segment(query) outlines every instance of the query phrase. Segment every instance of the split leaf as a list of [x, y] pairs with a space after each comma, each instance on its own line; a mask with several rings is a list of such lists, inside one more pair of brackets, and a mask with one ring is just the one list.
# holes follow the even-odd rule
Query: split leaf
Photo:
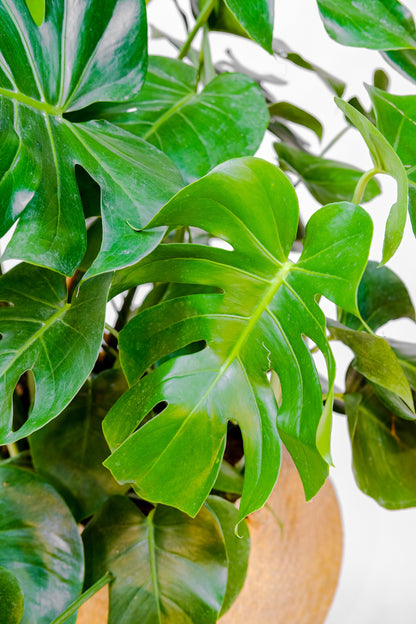
[[[99, 276], [86, 282], [69, 304], [65, 278], [52, 271], [21, 263], [0, 278], [0, 301], [6, 302], [5, 307], [0, 307], [0, 324], [2, 338], [0, 342], [0, 443], [5, 444], [22, 438], [43, 426], [62, 411], [78, 391], [93, 368], [100, 348], [104, 326], [105, 307], [111, 276], [107, 275]], [[13, 431], [13, 391], [20, 378], [27, 371], [33, 371], [35, 383], [35, 397], [27, 420], [17, 431]]]
[[[324, 482], [328, 469], [323, 457], [329, 458], [331, 397], [324, 412], [318, 375], [305, 340], [310, 337], [323, 353], [328, 367], [330, 398], [334, 377], [334, 361], [325, 336], [325, 318], [314, 297], [319, 292], [353, 313], [356, 309], [356, 290], [365, 265], [372, 232], [371, 220], [361, 208], [346, 203], [327, 206], [314, 214], [307, 227], [303, 253], [297, 265], [288, 260], [298, 226], [298, 200], [289, 179], [276, 167], [258, 159], [248, 158], [227, 162], [185, 189], [169, 202], [148, 226], [178, 227], [186, 223], [200, 228], [230, 244], [233, 251], [200, 245], [164, 244], [135, 267], [121, 272], [115, 278], [113, 294], [138, 283], [165, 281], [219, 287], [223, 292], [190, 295], [166, 301], [139, 313], [120, 334], [121, 362], [131, 387], [107, 414], [102, 427], [113, 453], [105, 463], [120, 482], [133, 482], [142, 497], [170, 504], [195, 516], [215, 483], [223, 454], [228, 420], [237, 421], [242, 432], [245, 456], [245, 471], [240, 518], [262, 506], [267, 499], [279, 474], [280, 454], [279, 432], [296, 463], [308, 498], [312, 497]], [[205, 340], [208, 346], [197, 353], [167, 360], [151, 371], [152, 364], [193, 342]], [[278, 408], [266, 374], [271, 368], [277, 372], [282, 388], [282, 403]], [[166, 407], [157, 416], [151, 412], [159, 402]]]

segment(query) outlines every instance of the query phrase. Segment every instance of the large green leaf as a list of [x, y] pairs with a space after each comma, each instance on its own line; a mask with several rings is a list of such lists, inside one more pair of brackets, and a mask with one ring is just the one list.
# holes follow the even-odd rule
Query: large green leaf
[[[254, 40], [269, 52], [272, 52], [272, 41], [274, 17], [274, 0], [246, 0], [243, 2], [236, 0], [219, 0], [211, 15], [209, 22], [210, 27], [219, 30], [221, 30], [242, 36], [247, 36]], [[200, 7], [204, 2], [204, 0], [199, 0]], [[236, 18], [237, 22], [233, 19], [233, 15]]]
[[380, 267], [375, 261], [369, 261], [360, 283], [357, 296], [358, 306], [361, 318], [342, 312], [339, 320], [345, 325], [355, 330], [364, 330], [362, 319], [374, 331], [389, 321], [405, 317], [415, 321], [415, 310], [406, 287], [399, 277], [391, 270], [385, 266]]
[[0, 466], [0, 565], [6, 568], [17, 577], [24, 594], [24, 611], [21, 624], [48, 624], [64, 610], [81, 592], [84, 568], [82, 545], [77, 526], [69, 510], [53, 488], [34, 473], [12, 466]]
[[[289, 180], [277, 167], [260, 160], [249, 158], [230, 161], [187, 188], [166, 205], [149, 227], [163, 225], [176, 227], [184, 223], [201, 228], [233, 245], [233, 252], [199, 245], [164, 244], [135, 267], [121, 272], [115, 277], [114, 293], [133, 284], [160, 280], [212, 286], [224, 291], [173, 298], [138, 314], [120, 334], [121, 360], [131, 388], [115, 405], [104, 420], [104, 431], [113, 453], [105, 463], [120, 482], [133, 482], [145, 498], [170, 504], [195, 515], [214, 484], [223, 454], [228, 419], [236, 421], [242, 430], [245, 455], [245, 481], [240, 508], [240, 518], [263, 505], [277, 478], [279, 467], [279, 438], [275, 423], [301, 474], [308, 499], [315, 494], [326, 478], [329, 449], [331, 398], [323, 414], [319, 379], [304, 337], [312, 338], [324, 355], [329, 369], [330, 397], [335, 367], [325, 335], [325, 319], [314, 297], [319, 292], [353, 313], [356, 308], [356, 288], [364, 268], [372, 233], [371, 220], [361, 208], [346, 203], [329, 206], [317, 212], [308, 224], [302, 257], [296, 266], [288, 258], [298, 227], [298, 201]], [[141, 379], [152, 364], [192, 342], [206, 340], [207, 348], [195, 354], [166, 361]], [[283, 397], [279, 410], [266, 375], [270, 369], [278, 371]], [[161, 401], [168, 407], [143, 425], [142, 419]]]
[[[22, 263], [0, 278], [0, 301], [7, 303], [0, 310], [1, 337], [0, 346], [0, 443], [4, 444], [24, 437], [43, 426], [62, 411], [80, 388], [91, 371], [99, 352], [104, 325], [105, 306], [111, 276], [103, 275], [87, 281], [69, 303], [65, 278], [52, 271]], [[13, 419], [12, 399], [15, 387], [21, 376], [28, 370], [33, 371], [36, 387], [34, 402], [27, 421], [16, 431], [12, 431]]]
[[317, 0], [320, 12], [327, 32], [334, 40], [344, 45], [370, 48], [380, 50], [390, 50], [416, 47], [416, 30], [413, 18], [409, 10], [397, 0], [347, 0]]
[[382, 258], [382, 262], [386, 263], [396, 251], [402, 239], [406, 221], [408, 202], [408, 180], [406, 171], [400, 159], [391, 145], [379, 130], [363, 115], [352, 106], [343, 100], [336, 98], [336, 103], [355, 127], [359, 130], [367, 145], [374, 163], [376, 172], [388, 174], [395, 178], [397, 185], [397, 200], [391, 209], [387, 220]]
[[62, 414], [30, 437], [30, 444], [34, 466], [60, 493], [66, 501], [78, 521], [90, 516], [101, 506], [110, 495], [122, 493], [123, 489], [114, 479], [102, 463], [108, 455], [109, 450], [102, 433], [101, 423], [106, 413], [127, 388], [125, 378], [120, 370], [107, 370], [93, 379], [88, 379], [84, 386]]
[[[274, 147], [278, 155], [281, 167], [293, 172], [299, 176], [314, 198], [322, 204], [346, 200], [351, 202], [357, 184], [363, 173], [360, 169], [348, 164], [337, 161], [325, 159], [280, 143], [275, 143]], [[373, 178], [367, 186], [363, 201], [368, 201], [380, 193], [380, 187]]]
[[85, 587], [89, 586], [109, 570], [116, 577], [110, 587], [110, 608], [108, 624], [130, 624], [138, 622], [142, 624], [206, 624], [215, 623], [224, 598], [227, 581], [227, 559], [223, 536], [216, 516], [204, 507], [194, 520], [172, 508], [158, 506], [146, 516], [126, 497], [112, 497], [103, 507], [83, 533], [86, 561]]
[[161, 57], [151, 57], [145, 83], [139, 95], [134, 101], [114, 106], [97, 106], [93, 109], [96, 114], [145, 139], [167, 154], [180, 170], [185, 180], [191, 182], [205, 174], [211, 169], [222, 162], [231, 158], [254, 154], [260, 144], [266, 130], [269, 117], [264, 97], [256, 83], [243, 74], [221, 74], [208, 84], [202, 91], [197, 93], [197, 69], [178, 60]]
[[416, 190], [416, 149], [414, 143], [416, 139], [416, 96], [400, 96], [387, 93], [375, 88], [369, 88], [369, 92], [375, 108], [378, 128], [396, 151], [407, 171], [409, 183], [409, 209], [413, 230], [416, 234], [416, 206], [413, 200]]
[[345, 397], [345, 407], [347, 415], [352, 448], [354, 474], [359, 487], [381, 505], [390, 510], [416, 506], [416, 482], [414, 477], [416, 468], [416, 422], [399, 418], [379, 400], [371, 386], [358, 374], [350, 370], [347, 376], [347, 393]]
[[[85, 222], [74, 171], [76, 163], [85, 168], [101, 187], [101, 211], [103, 222], [103, 241], [101, 251], [90, 274], [98, 273], [135, 262], [158, 242], [158, 233], [144, 236], [130, 227], [140, 228], [182, 185], [181, 175], [167, 157], [144, 142], [102, 122], [71, 123], [65, 116], [67, 112], [81, 109], [96, 101], [125, 101], [135, 97], [141, 86], [147, 65], [145, 0], [110, 0], [103, 4], [97, 0], [82, 3], [75, 0], [52, 0], [47, 3], [45, 19], [39, 28], [34, 22], [24, 0], [4, 0], [0, 6], [0, 30], [2, 34], [0, 54], [0, 101], [2, 122], [25, 151], [16, 150], [8, 168], [0, 167], [1, 185], [8, 184], [8, 194], [3, 200], [6, 209], [0, 220], [0, 235], [4, 234], [19, 217], [18, 223], [4, 257], [25, 260], [71, 276], [85, 253]], [[33, 161], [42, 167], [40, 172], [29, 170]]]

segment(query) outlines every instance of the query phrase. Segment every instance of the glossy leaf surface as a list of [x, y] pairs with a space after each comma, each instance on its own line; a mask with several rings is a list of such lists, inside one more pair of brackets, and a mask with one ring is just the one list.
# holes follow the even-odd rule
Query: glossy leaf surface
[[400, 50], [385, 52], [382, 55], [385, 60], [405, 77], [415, 83], [416, 81], [416, 50], [412, 49], [407, 49], [403, 50]]
[[397, 0], [348, 0], [317, 0], [322, 19], [329, 35], [336, 41], [344, 45], [362, 47], [380, 50], [390, 50], [416, 47], [416, 28], [410, 11]]
[[[110, 279], [108, 275], [99, 276], [86, 282], [69, 304], [65, 278], [49, 270], [22, 263], [0, 278], [0, 301], [6, 302], [6, 307], [0, 307], [0, 323], [2, 338], [0, 342], [0, 440], [2, 444], [23, 438], [43, 426], [62, 411], [80, 388], [89, 374], [96, 360], [100, 348], [104, 324], [105, 307]], [[34, 402], [27, 421], [16, 431], [12, 431], [13, 410], [12, 405], [13, 392], [20, 377], [28, 370], [33, 371], [36, 387]]]
[[[377, 125], [379, 129], [396, 151], [407, 171], [409, 183], [409, 199], [411, 199], [416, 190], [416, 148], [414, 142], [416, 138], [416, 96], [400, 96], [387, 93], [375, 88], [370, 88], [369, 92], [375, 108], [377, 119]], [[416, 213], [411, 201], [409, 204], [409, 211], [412, 223], [413, 231], [416, 232]]]
[[[359, 285], [357, 299], [361, 317], [374, 332], [389, 321], [406, 317], [412, 320], [416, 320], [414, 307], [406, 287], [399, 277], [390, 269], [385, 266], [379, 267], [376, 262], [370, 261], [367, 266]], [[355, 330], [363, 330], [363, 325], [360, 319], [349, 314], [341, 313], [340, 320], [343, 324]]]
[[[129, 227], [129, 223], [137, 228], [144, 224], [182, 185], [181, 177], [172, 162], [164, 155], [145, 143], [103, 123], [89, 121], [84, 124], [70, 123], [62, 114], [83, 108], [96, 101], [124, 101], [133, 98], [140, 89], [147, 66], [145, 6], [143, 0], [111, 0], [104, 5], [96, 0], [87, 3], [53, 0], [47, 3], [45, 19], [40, 27], [36, 26], [24, 0], [7, 0], [0, 5], [0, 29], [2, 33], [0, 73], [0, 104], [3, 123], [9, 127], [12, 142], [18, 140], [25, 151], [0, 171], [2, 186], [7, 184], [8, 192], [4, 199], [5, 212], [0, 221], [0, 233], [4, 234], [19, 217], [19, 222], [4, 257], [24, 260], [71, 275], [79, 264], [85, 252], [85, 222], [74, 172], [75, 163], [84, 167], [101, 187], [104, 237], [101, 251], [91, 275], [134, 262], [158, 242], [157, 236], [144, 238]], [[41, 170], [30, 173], [30, 166], [34, 161]]]
[[85, 587], [89, 586], [108, 570], [116, 577], [110, 587], [110, 608], [108, 624], [138, 622], [142, 624], [215, 623], [224, 598], [227, 581], [227, 559], [223, 536], [217, 518], [206, 508], [202, 509], [196, 518], [192, 519], [172, 508], [158, 506], [146, 516], [126, 497], [112, 497], [103, 507], [86, 529], [83, 535], [86, 558], [86, 572]]
[[[279, 432], [298, 466], [308, 499], [315, 494], [327, 476], [327, 466], [322, 456], [329, 457], [329, 408], [322, 414], [322, 398], [318, 376], [303, 337], [308, 335], [325, 355], [332, 387], [334, 371], [333, 360], [325, 336], [324, 317], [314, 298], [319, 291], [351, 311], [355, 310], [355, 292], [364, 267], [372, 230], [370, 219], [361, 209], [350, 204], [331, 205], [317, 212], [309, 222], [302, 257], [296, 266], [287, 260], [298, 226], [297, 198], [287, 177], [274, 166], [263, 161], [248, 158], [227, 162], [176, 196], [148, 226], [191, 224], [225, 240], [235, 251], [192, 245], [163, 245], [139, 265], [116, 276], [114, 293], [137, 283], [161, 280], [208, 285], [223, 289], [224, 293], [182, 296], [144, 311], [130, 322], [120, 335], [121, 361], [131, 387], [104, 419], [104, 432], [114, 454], [105, 462], [120, 482], [133, 481], [143, 497], [171, 504], [195, 515], [214, 484], [223, 454], [227, 420], [236, 420], [242, 431], [245, 455], [245, 481], [240, 508], [241, 518], [264, 504], [273, 486], [279, 470]], [[140, 380], [143, 373], [157, 360], [197, 340], [206, 340], [207, 348], [193, 355], [167, 361]], [[278, 410], [266, 373], [272, 368], [278, 372], [284, 397]], [[169, 404], [163, 412], [140, 426], [142, 420], [160, 400]], [[148, 335], [145, 343], [138, 337]], [[181, 455], [181, 465], [174, 459]]]
[[260, 144], [266, 129], [269, 117], [264, 97], [256, 83], [242, 74], [221, 74], [208, 84], [201, 92], [197, 93], [197, 69], [178, 60], [161, 57], [151, 57], [145, 83], [138, 97], [132, 102], [117, 106], [95, 107], [98, 115], [145, 139], [167, 154], [177, 166], [185, 180], [190, 182], [204, 175], [215, 166], [228, 159], [254, 154]]
[[224, 0], [239, 22], [252, 39], [258, 43], [268, 51], [272, 53], [272, 41], [274, 17], [274, 0], [246, 0], [242, 2], [238, 0]]
[[347, 415], [353, 455], [353, 467], [355, 478], [360, 489], [373, 498], [381, 505], [389, 509], [398, 509], [416, 506], [416, 485], [414, 477], [416, 466], [416, 422], [397, 418], [377, 397], [373, 389], [356, 373], [350, 372], [347, 378], [347, 393], [345, 397], [345, 407]]
[[220, 525], [224, 539], [228, 564], [228, 574], [226, 591], [221, 610], [220, 615], [223, 615], [231, 606], [238, 596], [243, 586], [247, 572], [250, 548], [250, 539], [247, 524], [244, 522], [239, 525], [239, 535], [235, 535], [235, 527], [238, 521], [238, 510], [229, 502], [220, 497], [210, 496], [207, 501], [206, 506], [216, 517]]
[[84, 568], [82, 545], [77, 526], [69, 510], [53, 488], [34, 473], [12, 466], [0, 466], [0, 565], [8, 569], [17, 577], [24, 595], [24, 611], [21, 624], [48, 624], [64, 610], [81, 592]]
[[381, 173], [386, 173], [394, 177], [397, 183], [397, 200], [391, 209], [387, 220], [383, 248], [382, 263], [386, 263], [396, 251], [402, 239], [406, 221], [408, 202], [408, 181], [406, 171], [400, 159], [391, 145], [379, 130], [363, 115], [345, 101], [335, 98], [338, 106], [352, 123], [360, 132], [366, 143], [377, 171]]
[[0, 614], [0, 624], [20, 624], [22, 618], [24, 606], [24, 596], [19, 582], [15, 575], [5, 568], [0, 567], [0, 603], [1, 607]]
[[[274, 147], [278, 155], [280, 166], [298, 175], [315, 199], [322, 204], [332, 203], [338, 201], [351, 201], [357, 184], [363, 172], [357, 168], [348, 164], [315, 156], [305, 151], [296, 149], [280, 143], [275, 143]], [[368, 201], [380, 193], [380, 187], [373, 178], [367, 186], [363, 201]]]
[[107, 370], [93, 379], [88, 379], [81, 390], [65, 410], [55, 419], [30, 437], [30, 445], [35, 468], [53, 485], [66, 501], [77, 521], [90, 516], [102, 505], [109, 496], [122, 493], [123, 489], [114, 479], [102, 463], [109, 454], [109, 450], [102, 433], [102, 420], [109, 409], [127, 388], [126, 380], [120, 370]]

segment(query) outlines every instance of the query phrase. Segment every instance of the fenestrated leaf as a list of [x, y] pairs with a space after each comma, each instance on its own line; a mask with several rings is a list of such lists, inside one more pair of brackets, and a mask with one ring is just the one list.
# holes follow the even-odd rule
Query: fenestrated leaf
[[[12, 161], [9, 170], [0, 171], [10, 188], [4, 201], [6, 208], [0, 224], [0, 231], [5, 232], [19, 216], [19, 223], [3, 257], [21, 259], [71, 275], [79, 264], [85, 252], [85, 222], [74, 172], [75, 164], [83, 166], [100, 185], [102, 193], [103, 245], [91, 275], [135, 262], [158, 242], [158, 235], [144, 236], [130, 228], [128, 222], [139, 229], [182, 185], [181, 175], [166, 156], [142, 141], [106, 124], [89, 121], [84, 124], [72, 123], [62, 115], [85, 107], [96, 101], [124, 101], [134, 98], [141, 87], [147, 65], [145, 0], [110, 0], [103, 4], [97, 0], [81, 3], [74, 0], [52, 0], [47, 3], [45, 19], [39, 28], [34, 22], [24, 0], [7, 0], [0, 4], [0, 29], [2, 33], [0, 56], [0, 101], [4, 123], [15, 132], [24, 151], [16, 154], [18, 162]], [[37, 163], [32, 175], [29, 170], [33, 162]]]
[[376, 335], [349, 329], [334, 321], [328, 321], [328, 325], [331, 335], [345, 344], [355, 353], [353, 364], [354, 369], [368, 379], [379, 396], [389, 405], [396, 410], [396, 414], [402, 418], [414, 420], [416, 418], [411, 390], [403, 370], [395, 354], [385, 339]]
[[[369, 261], [360, 283], [357, 295], [358, 308], [361, 317], [373, 331], [392, 320], [406, 317], [416, 321], [414, 307], [406, 287], [399, 277], [390, 269], [385, 266], [379, 267], [375, 261]], [[342, 312], [339, 320], [345, 325], [354, 330], [360, 330], [364, 329], [362, 322], [359, 318], [347, 313]]]
[[206, 506], [216, 517], [220, 525], [224, 539], [228, 564], [228, 574], [226, 591], [221, 610], [220, 616], [224, 614], [231, 606], [238, 596], [243, 586], [247, 572], [250, 547], [250, 539], [247, 524], [243, 521], [239, 526], [239, 535], [235, 535], [235, 526], [238, 521], [238, 510], [229, 502], [220, 497], [210, 496], [207, 501]]
[[[264, 504], [277, 478], [280, 459], [278, 429], [301, 474], [308, 499], [315, 494], [327, 476], [327, 465], [322, 456], [329, 457], [330, 403], [322, 414], [322, 396], [318, 376], [303, 336], [311, 337], [325, 356], [329, 372], [329, 397], [333, 385], [334, 363], [325, 335], [325, 319], [314, 297], [318, 291], [351, 312], [356, 310], [355, 292], [366, 261], [372, 230], [371, 220], [361, 208], [346, 203], [329, 206], [315, 213], [307, 227], [303, 253], [297, 266], [287, 260], [298, 227], [298, 208], [296, 195], [286, 176], [275, 166], [260, 160], [249, 158], [230, 161], [187, 188], [166, 205], [149, 227], [163, 225], [175, 227], [187, 222], [229, 242], [234, 251], [196, 245], [164, 244], [135, 267], [121, 272], [115, 278], [113, 294], [135, 284], [162, 280], [220, 287], [223, 293], [189, 295], [170, 300], [139, 313], [120, 334], [121, 361], [131, 387], [104, 419], [104, 432], [113, 453], [105, 463], [120, 482], [133, 482], [144, 498], [168, 503], [195, 515], [215, 482], [224, 449], [227, 420], [236, 420], [242, 432], [245, 456], [244, 486], [240, 508], [241, 518]], [[140, 380], [152, 364], [186, 345], [204, 339], [208, 347], [196, 354], [168, 360]], [[266, 374], [271, 368], [278, 373], [282, 387], [283, 402], [278, 409]], [[140, 426], [142, 419], [161, 401], [167, 403], [165, 410]]]
[[292, 122], [310, 129], [321, 139], [322, 138], [323, 128], [321, 122], [315, 117], [306, 111], [288, 102], [281, 101], [273, 103], [269, 107], [269, 113], [272, 117], [276, 117], [282, 119]]
[[243, 489], [244, 479], [242, 474], [233, 466], [224, 460], [222, 463], [213, 489], [221, 492], [241, 495]]
[[387, 220], [383, 247], [382, 264], [386, 263], [393, 255], [401, 242], [406, 221], [408, 202], [408, 181], [406, 171], [400, 159], [391, 145], [383, 135], [367, 118], [346, 102], [338, 98], [335, 98], [337, 105], [359, 131], [366, 142], [376, 169], [380, 173], [386, 173], [394, 177], [397, 183], [397, 202], [392, 206]]
[[360, 375], [350, 370], [347, 376], [347, 393], [345, 397], [345, 407], [347, 415], [352, 448], [353, 468], [355, 478], [360, 489], [373, 498], [381, 505], [389, 509], [398, 509], [416, 506], [416, 482], [414, 477], [416, 468], [416, 422], [399, 418], [380, 401], [371, 387]]
[[[0, 325], [2, 337], [0, 344], [0, 443], [3, 444], [23, 438], [44, 425], [61, 412], [81, 387], [95, 363], [100, 347], [104, 325], [105, 306], [111, 275], [99, 276], [86, 282], [68, 304], [65, 278], [52, 271], [21, 263], [0, 278], [0, 300], [11, 304], [0, 308]], [[20, 377], [28, 370], [33, 371], [36, 387], [34, 402], [27, 421], [16, 431], [12, 431], [13, 410], [12, 406], [13, 392]]]
[[110, 606], [108, 624], [120, 624], [124, 622], [138, 622], [142, 624], [215, 623], [224, 598], [227, 581], [227, 559], [223, 536], [217, 518], [206, 508], [202, 509], [196, 518], [192, 519], [172, 508], [158, 506], [146, 516], [126, 497], [114, 497], [108, 500], [83, 533], [86, 561], [85, 587], [89, 587], [108, 570], [116, 577], [110, 587]]
[[[416, 96], [400, 96], [387, 93], [375, 88], [368, 88], [372, 100], [375, 108], [377, 120], [377, 126], [382, 134], [394, 148], [403, 164], [407, 169], [409, 184], [409, 199], [416, 190], [416, 148], [414, 142], [416, 139]], [[416, 234], [416, 213], [409, 202], [409, 209], [413, 230]]]
[[20, 624], [22, 618], [24, 606], [24, 596], [19, 582], [15, 575], [5, 568], [0, 567], [0, 603], [1, 607], [0, 614], [0, 624]]
[[109, 496], [123, 493], [124, 489], [114, 480], [111, 473], [101, 464], [108, 455], [109, 450], [102, 433], [101, 423], [106, 413], [128, 387], [121, 370], [107, 370], [93, 379], [88, 379], [84, 386], [62, 414], [30, 437], [30, 444], [35, 469], [53, 485], [66, 501], [77, 521], [90, 516], [102, 505]]
[[24, 610], [21, 624], [48, 624], [79, 596], [82, 586], [84, 567], [82, 545], [77, 526], [69, 510], [53, 488], [34, 473], [12, 466], [0, 466], [0, 564], [16, 576], [24, 593]]
[[317, 0], [322, 19], [328, 34], [336, 41], [344, 45], [361, 47], [380, 50], [390, 50], [416, 47], [416, 30], [413, 18], [409, 10], [397, 0], [352, 0]]
[[383, 58], [402, 75], [413, 82], [416, 82], [416, 50], [412, 49], [405, 49], [403, 50], [397, 50], [382, 53]]
[[[274, 147], [278, 155], [281, 167], [293, 172], [299, 176], [314, 198], [322, 204], [332, 203], [338, 201], [351, 201], [357, 184], [362, 175], [363, 171], [351, 165], [341, 162], [322, 158], [301, 150], [279, 143], [274, 143]], [[372, 178], [367, 187], [362, 201], [369, 201], [381, 192], [377, 182]]]
[[176, 165], [186, 180], [190, 182], [204, 175], [215, 166], [231, 158], [254, 154], [260, 144], [265, 132], [269, 118], [264, 97], [254, 81], [242, 74], [221, 74], [208, 84], [201, 92], [197, 93], [197, 69], [178, 60], [161, 57], [151, 57], [145, 83], [139, 95], [134, 101], [114, 106], [96, 106], [93, 110], [96, 115], [106, 119], [143, 138], [167, 154]]

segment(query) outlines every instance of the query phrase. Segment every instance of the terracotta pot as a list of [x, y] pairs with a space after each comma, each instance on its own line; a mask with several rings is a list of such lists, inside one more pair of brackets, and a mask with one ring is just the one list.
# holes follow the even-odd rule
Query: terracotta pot
[[[270, 498], [266, 507], [250, 516], [248, 520], [252, 544], [247, 579], [241, 594], [228, 613], [221, 618], [220, 624], [323, 624], [337, 586], [342, 554], [342, 528], [338, 503], [332, 486], [329, 480], [315, 498], [309, 503], [305, 503], [302, 486], [297, 471], [288, 455], [285, 451], [278, 483]], [[104, 588], [81, 608], [76, 624], [107, 624], [108, 590]]]

